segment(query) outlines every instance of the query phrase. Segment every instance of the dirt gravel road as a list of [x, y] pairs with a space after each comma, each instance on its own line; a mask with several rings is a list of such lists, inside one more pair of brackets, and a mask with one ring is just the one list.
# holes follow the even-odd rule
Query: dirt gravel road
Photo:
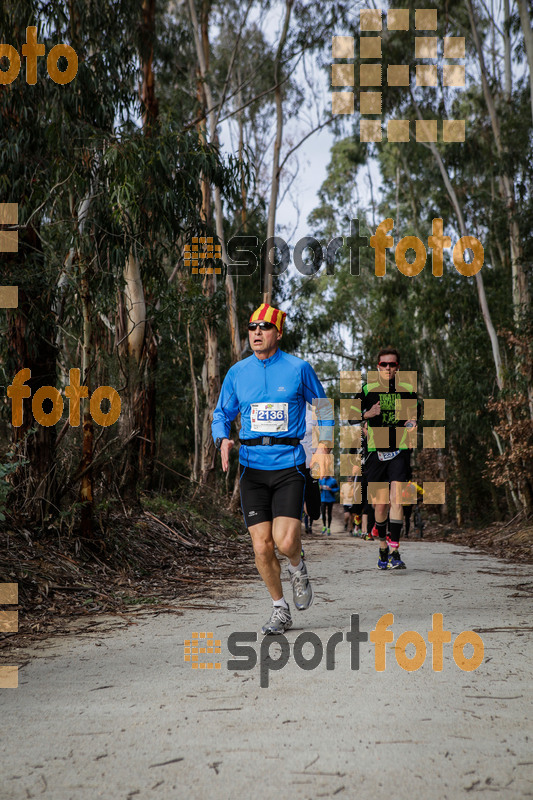
[[[376, 544], [347, 537], [337, 520], [331, 537], [305, 539], [306, 556], [316, 595], [314, 605], [304, 613], [293, 612], [294, 628], [286, 634], [290, 652], [273, 638], [253, 640], [271, 609], [260, 581], [223, 586], [204, 601], [179, 602], [183, 616], [164, 613], [135, 617], [131, 625], [103, 619], [101, 630], [81, 631], [10, 653], [10, 663], [21, 663], [19, 689], [0, 690], [3, 728], [0, 797], [6, 800], [41, 798], [48, 800], [215, 798], [313, 799], [321, 797], [432, 800], [498, 795], [510, 799], [533, 797], [532, 612], [533, 581], [530, 566], [497, 561], [473, 551], [435, 542], [407, 541], [401, 550], [408, 570], [383, 572], [376, 570]], [[211, 633], [221, 644], [221, 654], [199, 654], [199, 662], [220, 663], [221, 668], [194, 668], [184, 657], [184, 641], [193, 641], [193, 633]], [[452, 641], [442, 645], [442, 671], [434, 671], [432, 646], [428, 640], [433, 614], [441, 614]], [[483, 662], [472, 672], [460, 658], [479, 657], [479, 647], [455, 641], [463, 631], [475, 631], [484, 645]], [[372, 632], [384, 614], [393, 614], [392, 641], [382, 647], [372, 641]], [[231, 634], [251, 649], [240, 654], [237, 666], [227, 644]], [[376, 655], [385, 650], [385, 670], [376, 671]], [[274, 669], [276, 658], [287, 661], [282, 669]], [[362, 639], [357, 652], [357, 616]], [[331, 659], [335, 633], [334, 669]]]

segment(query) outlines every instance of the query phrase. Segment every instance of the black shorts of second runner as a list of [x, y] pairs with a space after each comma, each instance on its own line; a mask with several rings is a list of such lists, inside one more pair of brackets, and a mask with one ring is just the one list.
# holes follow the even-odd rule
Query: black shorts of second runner
[[319, 519], [321, 511], [321, 500], [319, 482], [318, 478], [313, 478], [309, 468], [304, 466], [302, 470], [304, 473], [306, 481], [305, 490], [305, 506], [307, 514], [314, 522]]
[[245, 523], [249, 527], [262, 522], [271, 521], [276, 517], [283, 516], [300, 520], [303, 509], [305, 486], [304, 464], [277, 470], [260, 470], [240, 465], [240, 484], [241, 502]]
[[360, 487], [360, 492], [361, 502], [356, 505], [358, 509], [357, 514], [361, 514], [363, 512], [361, 511], [367, 504], [367, 479], [365, 469], [365, 465], [363, 465], [363, 474], [354, 478], [355, 485]]
[[374, 451], [370, 453], [365, 464], [364, 470], [365, 474], [364, 477], [367, 484], [371, 482], [393, 482], [391, 481], [406, 482], [409, 480], [410, 462], [410, 450], [401, 450], [399, 454], [392, 459], [385, 461], [379, 460], [378, 453]]

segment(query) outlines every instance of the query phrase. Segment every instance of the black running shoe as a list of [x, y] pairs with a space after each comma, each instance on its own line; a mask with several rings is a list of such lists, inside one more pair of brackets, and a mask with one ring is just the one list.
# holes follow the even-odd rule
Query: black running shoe
[[406, 566], [401, 557], [398, 550], [396, 548], [391, 554], [389, 558], [389, 562], [392, 569], [406, 569]]
[[379, 556], [377, 564], [378, 568], [383, 570], [392, 569], [388, 547], [385, 549], [379, 549]]

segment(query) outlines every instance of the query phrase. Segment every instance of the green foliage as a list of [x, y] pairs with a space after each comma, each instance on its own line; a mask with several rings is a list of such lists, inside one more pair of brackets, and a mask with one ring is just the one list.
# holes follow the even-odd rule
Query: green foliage
[[[411, 279], [397, 271], [392, 250], [387, 255], [387, 276], [374, 276], [374, 250], [361, 251], [361, 276], [350, 276], [345, 252], [340, 255], [340, 266], [329, 276], [325, 270], [302, 284], [295, 300], [296, 312], [291, 321], [299, 332], [296, 344], [303, 355], [312, 353], [324, 375], [333, 380], [339, 369], [375, 369], [375, 356], [380, 346], [395, 345], [402, 354], [402, 368], [417, 370], [421, 395], [446, 399], [446, 430], [449, 500], [475, 519], [503, 495], [489, 486], [483, 467], [494, 445], [494, 428], [502, 409], [489, 404], [497, 389], [491, 345], [480, 309], [475, 279], [462, 277], [454, 268], [449, 251], [445, 251], [444, 276], [436, 279], [431, 273], [431, 252], [427, 243], [435, 217], [444, 219], [444, 233], [452, 238], [452, 248], [459, 237], [459, 224], [432, 150], [414, 139], [414, 120], [409, 143], [383, 141], [379, 146], [360, 144], [357, 123], [353, 133], [347, 118], [332, 149], [327, 175], [319, 193], [320, 203], [308, 220], [323, 242], [336, 235], [345, 235], [350, 218], [357, 216], [369, 234], [369, 209], [360, 207], [356, 186], [370, 158], [379, 169], [381, 177], [380, 199], [375, 212], [376, 223], [388, 217], [394, 218], [394, 245], [407, 234], [420, 237], [429, 254], [424, 272]], [[531, 109], [527, 75], [515, 70], [512, 97], [504, 99], [495, 74], [490, 85], [500, 122], [503, 151], [500, 159], [495, 148], [494, 135], [480, 82], [472, 80], [462, 92], [442, 86], [401, 91], [382, 82], [383, 119], [417, 119], [417, 108], [425, 119], [467, 119], [467, 137], [465, 143], [438, 142], [437, 147], [458, 198], [467, 231], [483, 243], [485, 254], [482, 276], [494, 327], [499, 331], [507, 386], [524, 398], [531, 387], [520, 366], [524, 360], [516, 343], [526, 341], [527, 308], [517, 328], [513, 313], [508, 210], [501, 191], [503, 174], [514, 182], [516, 201], [512, 216], [519, 225], [525, 270], [532, 288], [531, 241], [533, 159], [531, 155]], [[479, 69], [466, 5], [434, 3], [438, 10], [438, 36], [466, 36], [466, 76]], [[382, 30], [383, 76], [389, 64], [409, 64], [412, 77], [415, 70], [413, 32]], [[485, 46], [491, 45], [493, 33], [481, 7], [474, 3], [479, 33]], [[509, 348], [501, 332], [512, 329], [522, 338]], [[525, 456], [514, 474], [524, 481]], [[512, 465], [511, 447], [501, 462]], [[357, 76], [360, 62], [356, 56], [354, 69]], [[292, 283], [287, 294], [297, 294]]]
[[[194, 445], [195, 387], [202, 403], [202, 374], [205, 358], [204, 324], [207, 320], [218, 332], [218, 360], [222, 375], [232, 363], [223, 273], [210, 294], [204, 291], [201, 276], [188, 275], [182, 266], [182, 247], [195, 235], [214, 235], [213, 218], [201, 219], [202, 180], [222, 189], [225, 240], [242, 233], [265, 240], [274, 111], [273, 89], [276, 43], [262, 21], [284, 6], [258, 0], [244, 23], [244, 5], [236, 0], [209, 2], [210, 22], [209, 80], [219, 121], [227, 118], [222, 135], [231, 139], [234, 155], [224, 158], [216, 141], [205, 145], [198, 134], [201, 85], [186, 4], [157, 3], [154, 41], [147, 41], [140, 4], [131, 0], [71, 0], [5, 0], [0, 9], [0, 38], [21, 50], [27, 25], [36, 24], [47, 51], [60, 41], [72, 44], [79, 56], [79, 72], [74, 82], [62, 87], [48, 78], [45, 58], [38, 59], [37, 85], [28, 86], [22, 73], [12, 85], [0, 87], [0, 196], [19, 205], [19, 253], [1, 259], [0, 283], [21, 286], [21, 308], [0, 318], [0, 363], [8, 383], [22, 358], [42, 366], [35, 385], [62, 385], [70, 367], [80, 367], [80, 344], [83, 340], [82, 291], [90, 309], [91, 383], [126, 387], [124, 266], [131, 252], [138, 258], [147, 309], [147, 337], [158, 354], [141, 379], [155, 388], [157, 452], [162, 462], [188, 477]], [[412, 280], [399, 273], [389, 252], [387, 276], [375, 277], [373, 250], [362, 250], [360, 275], [351, 275], [348, 249], [338, 252], [334, 268], [297, 282], [274, 280], [274, 302], [292, 304], [283, 346], [309, 358], [334, 395], [339, 369], [372, 369], [379, 346], [393, 344], [400, 348], [404, 367], [418, 370], [423, 394], [447, 399], [448, 443], [456, 464], [451, 481], [475, 512], [491, 497], [487, 481], [469, 468], [470, 461], [485, 460], [493, 438], [494, 415], [485, 410], [496, 388], [490, 345], [479, 309], [475, 281], [459, 276], [447, 254], [442, 279], [430, 275], [430, 255], [424, 272]], [[511, 97], [504, 97], [495, 73], [490, 82], [501, 124], [503, 155], [498, 158], [480, 81], [471, 80], [463, 92], [442, 86], [405, 92], [382, 83], [384, 118], [416, 119], [415, 99], [424, 117], [467, 118], [467, 141], [437, 144], [457, 195], [468, 232], [482, 240], [485, 250], [484, 283], [495, 328], [525, 336], [527, 312], [518, 326], [513, 317], [508, 209], [500, 191], [502, 174], [513, 178], [516, 195], [512, 216], [518, 223], [528, 281], [532, 279], [533, 169], [529, 88], [517, 14], [510, 24], [518, 41], [514, 59], [524, 59], [524, 70], [516, 70]], [[458, 237], [458, 222], [431, 149], [415, 141], [399, 144], [385, 141], [378, 147], [359, 142], [358, 117], [336, 122], [339, 136], [309, 224], [323, 243], [348, 231], [351, 219], [359, 218], [363, 235], [372, 235], [375, 220], [394, 217], [394, 240], [414, 234], [427, 244], [434, 218], [441, 217], [453, 244]], [[316, 55], [330, 78], [331, 34], [353, 29], [353, 4], [337, 1], [322, 5], [296, 0], [281, 67], [286, 122], [309, 112], [298, 69], [308, 70], [308, 54]], [[60, 506], [76, 500], [68, 479], [79, 469], [80, 430], [68, 430], [62, 439], [59, 469], [51, 433], [38, 454], [37, 436], [31, 435], [42, 473], [52, 475]], [[467, 74], [478, 74], [466, 5], [454, 0], [438, 4], [438, 37], [467, 35]], [[235, 278], [240, 339], [246, 344], [248, 315], [262, 300], [260, 267], [251, 278]], [[414, 64], [413, 33], [383, 29], [383, 75], [389, 64]], [[143, 129], [139, 86], [142, 82], [142, 59], [151, 53], [160, 115]], [[517, 348], [501, 339], [506, 381], [525, 397], [532, 380], [521, 371]], [[374, 209], [365, 208], [356, 185], [371, 162], [381, 172], [381, 193]], [[490, 45], [493, 30], [476, 1], [481, 40]], [[181, 487], [184, 479], [167, 471], [159, 478], [164, 488]], [[117, 477], [114, 463], [97, 478], [106, 490]], [[105, 430], [98, 448], [123, 434]], [[5, 502], [6, 473], [0, 473], [0, 505]], [[61, 507], [69, 529], [76, 515]], [[293, 145], [285, 139], [282, 154]]]

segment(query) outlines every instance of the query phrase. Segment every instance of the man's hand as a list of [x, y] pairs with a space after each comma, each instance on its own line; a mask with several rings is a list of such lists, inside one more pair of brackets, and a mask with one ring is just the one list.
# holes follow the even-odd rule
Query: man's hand
[[332, 448], [327, 446], [327, 442], [319, 442], [318, 446], [312, 456], [309, 468], [313, 479], [320, 478], [326, 470], [325, 456], [331, 452]]
[[417, 436], [417, 420], [407, 420], [404, 425], [407, 429], [407, 443], [410, 448], [416, 448]]
[[318, 446], [316, 450], [316, 454], [328, 454], [331, 452], [332, 448], [328, 446], [327, 442], [319, 442]]
[[372, 407], [365, 412], [366, 416], [367, 419], [372, 418], [378, 416], [381, 412], [380, 403], [378, 400]]
[[224, 438], [221, 443], [220, 448], [222, 464], [222, 468], [224, 472], [227, 472], [229, 467], [229, 454], [234, 445], [234, 440]]

